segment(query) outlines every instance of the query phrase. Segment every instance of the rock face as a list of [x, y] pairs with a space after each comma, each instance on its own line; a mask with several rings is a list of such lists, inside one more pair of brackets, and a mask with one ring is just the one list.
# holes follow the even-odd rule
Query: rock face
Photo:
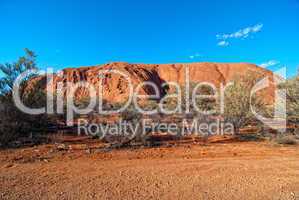
[[[128, 84], [128, 80], [123, 76], [112, 71], [115, 70], [126, 75], [132, 83], [134, 88], [141, 83], [148, 81], [157, 85], [161, 98], [165, 95], [167, 91], [165, 87], [162, 87], [163, 83], [170, 82], [175, 82], [181, 85], [185, 84], [186, 76], [189, 77], [190, 82], [207, 82], [213, 84], [218, 88], [222, 84], [225, 86], [228, 82], [233, 80], [237, 76], [243, 76], [251, 72], [267, 77], [273, 80], [273, 76], [272, 72], [252, 64], [243, 63], [235, 64], [205, 63], [177, 64], [140, 64], [118, 63], [111, 63], [100, 66], [96, 66], [76, 68], [70, 68], [64, 69], [62, 75], [54, 75], [53, 88], [57, 90], [59, 83], [61, 83], [64, 94], [69, 95], [73, 84], [81, 82], [86, 82], [96, 88], [97, 93], [100, 86], [103, 88], [103, 98], [111, 102], [121, 102], [128, 98], [129, 89]], [[261, 92], [267, 102], [273, 101], [275, 87], [272, 85]], [[80, 87], [75, 93], [76, 98], [82, 98], [90, 96], [88, 90]], [[146, 95], [154, 94], [155, 92], [151, 86], [145, 86], [140, 89], [138, 93]], [[107, 72], [100, 77], [98, 73], [103, 71]]]

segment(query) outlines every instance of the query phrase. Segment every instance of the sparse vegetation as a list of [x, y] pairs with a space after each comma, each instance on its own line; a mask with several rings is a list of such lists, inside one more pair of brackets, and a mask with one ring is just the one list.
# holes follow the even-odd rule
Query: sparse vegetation
[[278, 135], [274, 140], [276, 143], [286, 145], [296, 145], [297, 143], [297, 141], [295, 137], [291, 135], [287, 135], [283, 134], [284, 135]]
[[261, 98], [255, 95], [251, 96], [250, 92], [252, 88], [258, 81], [260, 77], [256, 74], [250, 73], [246, 76], [236, 78], [233, 85], [226, 89], [225, 94], [225, 105], [224, 109], [223, 118], [226, 122], [229, 122], [233, 124], [235, 129], [235, 134], [239, 134], [241, 128], [256, 120], [255, 117], [251, 111], [251, 105], [256, 111], [260, 112], [267, 113], [266, 107]]
[[[164, 108], [167, 110], [172, 111], [176, 109], [179, 103], [178, 100], [181, 95], [181, 108], [180, 108], [184, 113], [187, 109], [187, 106], [188, 106], [191, 115], [194, 116], [203, 114], [204, 112], [208, 112], [214, 109], [217, 109], [217, 104], [215, 98], [211, 97], [208, 97], [211, 95], [212, 97], [214, 90], [207, 85], [201, 85], [198, 87], [196, 86], [200, 83], [192, 82], [188, 89], [186, 86], [182, 86], [181, 94], [177, 94], [179, 93], [173, 89], [174, 88], [168, 90], [169, 94], [167, 95], [174, 95], [171, 97], [167, 97], [165, 101], [163, 102], [164, 104]], [[196, 98], [194, 102], [196, 105], [192, 105], [192, 96], [196, 96], [194, 95], [201, 95], [202, 98]], [[188, 102], [190, 102], [190, 105], [187, 105], [187, 103]], [[194, 90], [197, 93], [193, 94]]]
[[[25, 49], [26, 55], [19, 58], [17, 62], [11, 63], [1, 64], [0, 69], [3, 74], [2, 78], [0, 80], [0, 101], [1, 105], [0, 126], [0, 142], [2, 145], [6, 145], [10, 142], [20, 137], [28, 136], [34, 132], [43, 132], [47, 126], [49, 121], [48, 116], [44, 115], [32, 115], [26, 114], [20, 111], [15, 105], [13, 99], [13, 86], [14, 82], [19, 75], [28, 70], [35, 69], [37, 68], [35, 63], [36, 55], [31, 50]], [[30, 90], [26, 90], [28, 84], [28, 80], [34, 77], [36, 75], [34, 73], [30, 73], [21, 83], [20, 92], [20, 96], [23, 103], [27, 106], [33, 108], [38, 108], [42, 107], [46, 105], [46, 99], [44, 91], [40, 87], [36, 86], [31, 88]]]
[[[219, 104], [213, 96], [214, 92], [212, 88], [207, 85], [201, 85], [196, 91], [194, 95], [194, 90], [198, 83], [191, 83], [189, 89], [190, 93], [186, 92], [187, 88], [183, 87], [181, 98], [182, 111], [186, 111], [187, 101], [192, 102], [192, 96], [197, 95], [203, 95], [202, 98], [195, 98], [196, 107], [190, 103], [189, 108], [190, 112], [189, 116], [207, 124], [214, 122], [217, 119], [232, 123], [235, 129], [236, 134], [240, 133], [240, 128], [244, 127], [257, 120], [251, 111], [251, 106], [257, 111], [261, 113], [267, 113], [267, 109], [261, 98], [255, 95], [252, 97], [250, 92], [252, 88], [261, 78], [258, 74], [253, 73], [249, 73], [245, 76], [241, 77], [235, 77], [234, 84], [226, 89], [225, 94], [225, 99], [224, 114], [219, 113]], [[0, 65], [0, 69], [4, 75], [0, 80], [0, 109], [2, 114], [0, 118], [0, 143], [5, 144], [20, 137], [26, 136], [35, 132], [42, 132], [46, 131], [49, 124], [52, 120], [52, 116], [46, 114], [38, 115], [30, 115], [23, 113], [16, 108], [12, 96], [13, 83], [20, 74], [29, 69], [36, 69], [36, 55], [32, 51], [25, 49], [26, 55], [18, 59], [18, 62]], [[28, 86], [28, 80], [32, 79], [37, 74], [29, 74], [21, 84], [20, 92], [22, 101], [29, 107], [39, 108], [45, 106], [46, 102], [46, 97], [45, 92], [41, 86], [36, 85], [29, 90], [25, 90]], [[293, 123], [298, 124], [299, 118], [299, 104], [298, 77], [287, 81], [283, 87], [287, 88], [288, 110], [288, 120]], [[148, 141], [149, 136], [138, 131], [132, 138], [132, 135], [127, 136], [125, 132], [120, 132], [116, 136], [111, 137], [107, 140], [111, 143], [117, 143], [121, 145], [127, 145], [134, 142], [146, 144]], [[136, 126], [139, 124], [143, 116], [131, 105], [125, 111], [121, 113], [120, 118]], [[172, 110], [177, 108], [179, 102], [177, 96], [167, 98], [163, 105], [166, 110]], [[149, 100], [140, 106], [147, 111], [156, 109], [160, 112], [157, 100]], [[124, 105], [121, 103], [110, 103], [104, 100], [104, 110], [116, 110]], [[82, 97], [81, 99], [76, 99], [75, 104], [80, 108], [85, 108], [89, 102], [89, 98]], [[208, 111], [215, 110], [216, 112], [212, 114], [217, 118], [210, 118], [211, 115], [206, 115], [198, 111]], [[101, 116], [101, 113], [92, 112], [88, 117], [91, 119], [95, 116]], [[176, 94], [172, 87], [167, 90], [170, 94]], [[185, 117], [188, 118], [187, 116], [180, 116], [179, 120]], [[163, 130], [156, 130], [162, 133]], [[142, 130], [142, 126], [138, 129]], [[31, 80], [30, 84], [33, 84]]]
[[286, 90], [286, 96], [287, 104], [286, 102], [287, 116], [288, 124], [292, 126], [293, 128], [292, 132], [297, 135], [299, 135], [299, 70], [297, 76], [294, 77], [287, 80], [282, 84], [279, 87]]
[[287, 111], [288, 121], [297, 125], [299, 125], [299, 73], [296, 77], [288, 80], [286, 82], [283, 86], [286, 90], [287, 98]]

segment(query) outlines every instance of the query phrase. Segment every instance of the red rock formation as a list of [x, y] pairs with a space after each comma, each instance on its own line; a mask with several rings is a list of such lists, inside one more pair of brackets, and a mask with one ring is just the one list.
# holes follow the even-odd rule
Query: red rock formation
[[[185, 85], [186, 73], [186, 68], [189, 69], [190, 82], [208, 82], [213, 84], [218, 88], [222, 82], [224, 85], [237, 76], [243, 76], [251, 72], [264, 76], [268, 76], [273, 81], [272, 72], [252, 64], [243, 63], [237, 64], [204, 63], [178, 64], [140, 64], [118, 63], [111, 63], [100, 66], [96, 66], [76, 68], [68, 68], [63, 70], [63, 75], [61, 76], [54, 75], [54, 88], [56, 88], [58, 83], [64, 83], [64, 93], [68, 95], [67, 83], [73, 83], [74, 84], [81, 81], [86, 81], [98, 88], [101, 84], [103, 88], [103, 98], [111, 102], [120, 102], [128, 98], [128, 82], [125, 78], [118, 74], [112, 73], [108, 73], [102, 78], [98, 77], [101, 70], [116, 70], [120, 71], [128, 76], [132, 82], [134, 87], [145, 81], [149, 81], [157, 85], [162, 96], [166, 94], [165, 89], [161, 85], [165, 82], [176, 82], [181, 85]], [[275, 87], [273, 85], [262, 92], [267, 102], [273, 102], [274, 91]], [[86, 89], [77, 89], [76, 96], [78, 98], [87, 97], [88, 93]], [[153, 94], [154, 92], [151, 87], [143, 87], [138, 94]]]

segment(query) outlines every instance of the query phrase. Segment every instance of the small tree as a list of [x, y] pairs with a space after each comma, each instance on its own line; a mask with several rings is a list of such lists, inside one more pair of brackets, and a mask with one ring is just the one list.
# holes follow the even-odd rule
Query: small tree
[[287, 113], [288, 121], [297, 125], [299, 124], [299, 72], [297, 76], [297, 77], [287, 80], [286, 83], [282, 86], [286, 89], [287, 103]]
[[256, 110], [263, 113], [267, 110], [265, 105], [259, 96], [253, 95], [251, 98], [251, 91], [254, 85], [259, 81], [261, 77], [254, 73], [249, 73], [242, 77], [236, 77], [233, 85], [226, 89], [225, 94], [224, 108], [224, 112], [222, 116], [225, 122], [233, 123], [235, 134], [239, 134], [242, 127], [246, 126], [255, 119], [254, 115], [251, 111], [251, 106]]
[[[36, 64], [36, 56], [34, 52], [26, 48], [24, 50], [25, 52], [25, 56], [20, 57], [17, 62], [10, 63], [0, 64], [0, 70], [3, 74], [3, 75], [0, 79], [0, 93], [2, 97], [10, 97], [12, 93], [13, 85], [18, 76], [24, 72], [28, 70], [35, 69], [37, 69]], [[24, 78], [22, 83], [21, 84], [22, 88], [21, 86], [22, 91], [20, 91], [21, 95], [24, 94], [25, 85], [29, 79], [33, 77], [36, 74], [31, 74]]]
[[[14, 104], [12, 92], [14, 82], [19, 75], [28, 70], [36, 69], [35, 58], [36, 60], [36, 55], [31, 51], [25, 48], [25, 56], [19, 58], [17, 62], [2, 64], [0, 64], [0, 71], [4, 74], [0, 79], [0, 102], [1, 106], [0, 125], [0, 143], [5, 144], [21, 136], [28, 135], [33, 132], [44, 127], [47, 122], [46, 115], [33, 116], [33, 115], [26, 114], [20, 111]], [[46, 100], [45, 92], [39, 87], [35, 87], [38, 85], [33, 85], [30, 90], [26, 90], [28, 85], [28, 81], [36, 75], [34, 74], [30, 74], [21, 82], [20, 89], [20, 96], [23, 103], [27, 106], [32, 108], [36, 108], [40, 107], [45, 106]]]

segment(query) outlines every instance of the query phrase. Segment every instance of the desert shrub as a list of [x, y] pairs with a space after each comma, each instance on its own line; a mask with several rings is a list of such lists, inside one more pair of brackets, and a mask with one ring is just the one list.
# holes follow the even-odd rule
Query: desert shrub
[[279, 144], [288, 145], [296, 145], [297, 143], [297, 141], [295, 137], [290, 135], [285, 135], [286, 134], [282, 135], [278, 135], [275, 139], [275, 142]]
[[[191, 82], [193, 83], [190, 83], [188, 90], [186, 86], [180, 86], [182, 87], [181, 94], [181, 103], [180, 107], [183, 112], [187, 111], [187, 106], [189, 109], [189, 113], [187, 114], [194, 116], [201, 115], [206, 112], [210, 111], [217, 108], [217, 104], [215, 99], [211, 97], [207, 97], [210, 95], [214, 95], [213, 90], [213, 89], [206, 85], [202, 85], [198, 87], [197, 86], [197, 89], [196, 86], [201, 83]], [[163, 102], [164, 106], [167, 110], [173, 110], [177, 107], [179, 103], [177, 97], [169, 97]], [[205, 98], [196, 98], [194, 102], [199, 110], [199, 112], [192, 103], [192, 99], [193, 91], [195, 91], [195, 87], [197, 92], [194, 94], [199, 95], [206, 96]], [[168, 90], [168, 95], [178, 95], [176, 90], [175, 92], [173, 88]], [[190, 105], [186, 105], [189, 100]]]
[[295, 128], [293, 132], [297, 135], [299, 135], [299, 71], [297, 75], [297, 76], [294, 77], [287, 80], [279, 86], [281, 89], [285, 89], [286, 91], [286, 101], [287, 101], [286, 105], [287, 117], [288, 123], [294, 125], [294, 129]]
[[141, 108], [146, 111], [151, 111], [157, 109], [159, 112], [159, 108], [158, 103], [156, 100], [148, 100], [145, 102], [141, 105], [140, 104], [140, 108]]
[[258, 134], [243, 134], [245, 135], [240, 135], [239, 138], [240, 141], [260, 141], [264, 139], [264, 137]]
[[120, 117], [122, 121], [126, 123], [127, 124], [123, 126], [119, 124], [116, 124], [121, 126], [123, 127], [118, 127], [118, 133], [106, 134], [103, 140], [109, 143], [111, 147], [120, 148], [129, 146], [137, 142], [145, 142], [143, 135], [143, 130], [141, 121], [142, 117], [142, 114], [137, 111], [133, 106], [134, 105], [130, 105], [126, 110], [120, 113]]
[[229, 122], [234, 126], [234, 130], [235, 134], [239, 134], [241, 128], [248, 125], [252, 122], [256, 120], [254, 115], [251, 111], [250, 105], [251, 106], [260, 113], [268, 113], [266, 106], [263, 102], [261, 98], [255, 95], [250, 98], [251, 90], [255, 84], [259, 81], [261, 77], [253, 73], [249, 73], [245, 76], [241, 77], [236, 77], [233, 85], [227, 88], [225, 92], [224, 112], [223, 112], [222, 116], [225, 122]]
[[130, 107], [121, 113], [121, 117], [124, 121], [131, 122], [138, 122], [140, 119], [142, 115], [140, 114], [142, 113], [140, 113], [132, 107]]
[[[182, 93], [183, 93], [182, 101], [183, 109], [186, 110], [186, 102], [188, 98], [190, 103], [192, 100], [192, 95], [195, 95], [207, 96], [204, 98], [196, 98], [194, 103], [197, 105], [190, 104], [190, 112], [196, 115], [201, 117], [205, 113], [217, 108], [217, 103], [215, 99], [211, 97], [207, 97], [210, 95], [214, 95], [214, 92], [212, 88], [211, 88], [207, 85], [200, 85], [202, 86], [196, 88], [196, 85], [200, 83], [192, 82], [190, 85], [189, 94], [186, 95], [186, 87], [183, 87]], [[200, 112], [197, 111], [195, 107], [196, 106], [199, 110]], [[194, 94], [192, 92], [196, 90], [196, 93]]]
[[[48, 123], [48, 117], [44, 114], [38, 116], [26, 114], [20, 111], [15, 105], [13, 99], [12, 91], [14, 82], [18, 76], [27, 70], [36, 69], [35, 59], [36, 57], [32, 51], [25, 49], [26, 55], [19, 58], [17, 62], [11, 63], [1, 64], [0, 69], [3, 75], [0, 79], [0, 101], [1, 105], [0, 126], [0, 142], [4, 145], [8, 144], [11, 141], [21, 137], [27, 136], [32, 133], [38, 131], [43, 131], [46, 127]], [[32, 85], [31, 89], [27, 90], [29, 82], [28, 81], [36, 75], [34, 74], [29, 74], [24, 80], [21, 84], [20, 89], [20, 96], [23, 103], [27, 106], [33, 108], [38, 108], [46, 105], [46, 96], [44, 91], [40, 87], [36, 85]]]
[[299, 75], [298, 73], [297, 77], [288, 80], [281, 86], [284, 87], [286, 89], [287, 105], [287, 118], [289, 122], [294, 123], [297, 125], [299, 125]]

